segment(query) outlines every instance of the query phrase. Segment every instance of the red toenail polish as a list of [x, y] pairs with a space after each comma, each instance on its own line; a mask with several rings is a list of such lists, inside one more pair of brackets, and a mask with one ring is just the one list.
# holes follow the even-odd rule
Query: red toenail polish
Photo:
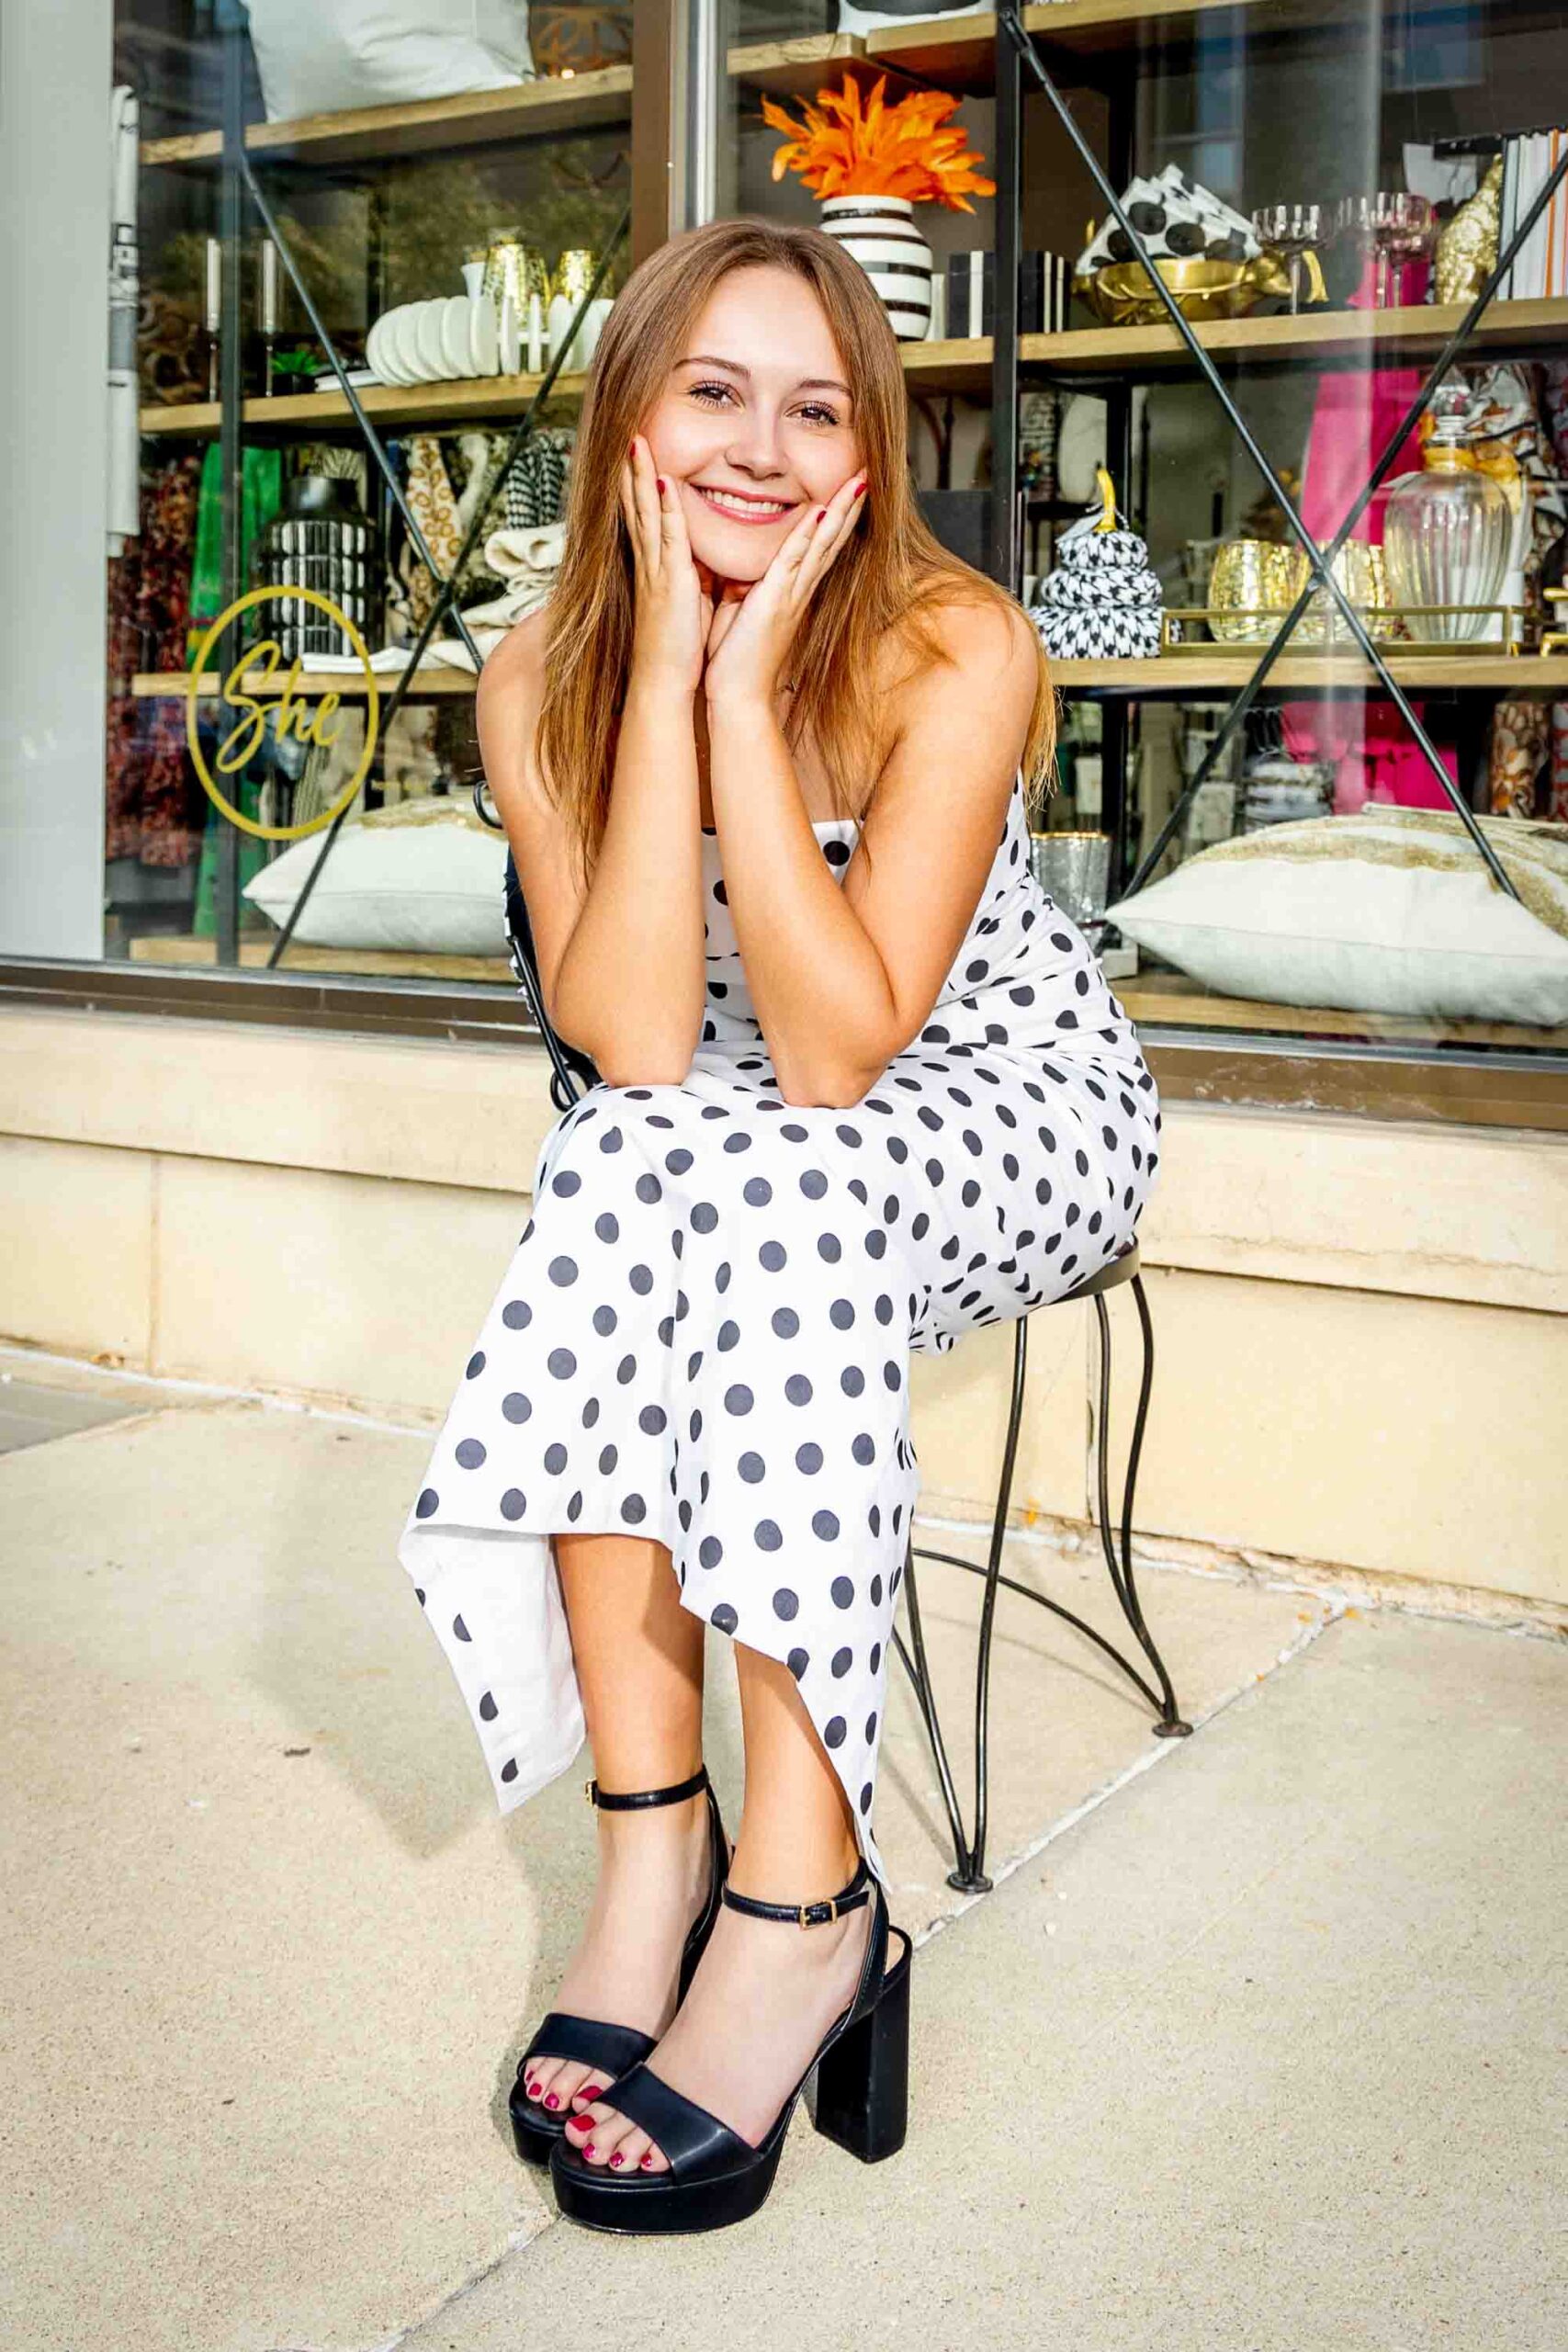
[[620, 2167], [624, 2162], [624, 2156], [618, 2149], [612, 2153], [608, 2160], [611, 2167]]
[[639, 2166], [648, 2167], [651, 2166], [653, 2159], [650, 2152], [645, 2152], [639, 2160]]
[[545, 2103], [547, 2108], [554, 2109], [559, 2107], [559, 2099], [558, 2095], [552, 2091], [546, 2096]]
[[526, 2085], [527, 2096], [534, 2098], [538, 2098], [540, 2086], [536, 2081], [531, 2081]]
[[586, 2101], [591, 2101], [601, 2096], [600, 2086], [590, 2086], [578, 2095]]
[[595, 2153], [595, 2144], [590, 2140], [583, 2144], [583, 2152], [586, 2156], [592, 2157]]

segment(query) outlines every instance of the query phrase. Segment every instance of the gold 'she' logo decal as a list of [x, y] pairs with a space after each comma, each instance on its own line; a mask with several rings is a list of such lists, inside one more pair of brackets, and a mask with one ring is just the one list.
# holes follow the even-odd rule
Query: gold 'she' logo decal
[[[368, 649], [352, 620], [324, 594], [301, 585], [281, 584], [249, 591], [220, 614], [201, 640], [190, 673], [186, 718], [186, 741], [201, 784], [217, 808], [235, 826], [254, 837], [277, 841], [297, 839], [326, 827], [352, 804], [373, 760], [378, 726], [378, 696]], [[246, 610], [292, 597], [325, 613], [345, 638], [359, 661], [367, 690], [364, 751], [344, 789], [331, 806], [300, 824], [266, 826], [243, 813], [227, 797], [207, 764], [197, 725], [199, 684], [218, 639]], [[333, 690], [305, 699], [299, 694], [299, 660], [284, 668], [281, 649], [275, 639], [265, 639], [245, 649], [219, 685], [218, 703], [234, 719], [220, 735], [214, 756], [218, 773], [228, 778], [243, 769], [262, 747], [268, 712], [276, 713], [277, 733], [302, 744], [327, 749], [337, 739], [341, 696]]]

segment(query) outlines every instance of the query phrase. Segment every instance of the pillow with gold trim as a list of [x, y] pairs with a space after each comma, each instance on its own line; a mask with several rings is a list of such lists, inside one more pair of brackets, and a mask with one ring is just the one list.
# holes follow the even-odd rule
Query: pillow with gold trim
[[1202, 850], [1167, 877], [1108, 910], [1108, 918], [1128, 938], [1221, 994], [1308, 1007], [1548, 1026], [1568, 1025], [1568, 827], [1493, 818], [1478, 820], [1519, 896], [1516, 901], [1496, 887], [1456, 813], [1377, 806], [1354, 815], [1279, 824]]

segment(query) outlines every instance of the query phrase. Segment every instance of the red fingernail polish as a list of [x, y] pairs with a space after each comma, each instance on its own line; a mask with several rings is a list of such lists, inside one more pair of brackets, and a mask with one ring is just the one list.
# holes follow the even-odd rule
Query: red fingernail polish
[[866, 481], [863, 477], [856, 486], [854, 495], [858, 497], [865, 492], [867, 485]]
[[622, 2152], [617, 2149], [612, 2153], [608, 2160], [609, 2164], [612, 2167], [620, 2167], [624, 2162]]
[[658, 490], [660, 495], [664, 494], [668, 486], [664, 477], [656, 477]]
[[823, 508], [819, 508], [817, 512], [817, 519], [820, 520], [825, 518], [827, 509]]
[[628, 446], [630, 456], [635, 459], [637, 452], [637, 441], [634, 435]]

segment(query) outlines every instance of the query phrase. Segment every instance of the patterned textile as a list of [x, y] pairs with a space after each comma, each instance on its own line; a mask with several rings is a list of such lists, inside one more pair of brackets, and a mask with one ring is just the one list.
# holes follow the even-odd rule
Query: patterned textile
[[1488, 807], [1494, 815], [1529, 819], [1535, 815], [1536, 781], [1548, 754], [1551, 707], [1540, 700], [1501, 700], [1494, 708], [1489, 756]]
[[136, 672], [184, 669], [192, 550], [195, 536], [200, 458], [186, 452], [141, 469], [141, 531], [108, 565], [107, 711], [106, 853], [109, 860], [130, 857], [157, 868], [186, 865], [198, 853], [203, 804], [186, 759], [184, 706], [177, 700], [137, 700], [130, 691]]

